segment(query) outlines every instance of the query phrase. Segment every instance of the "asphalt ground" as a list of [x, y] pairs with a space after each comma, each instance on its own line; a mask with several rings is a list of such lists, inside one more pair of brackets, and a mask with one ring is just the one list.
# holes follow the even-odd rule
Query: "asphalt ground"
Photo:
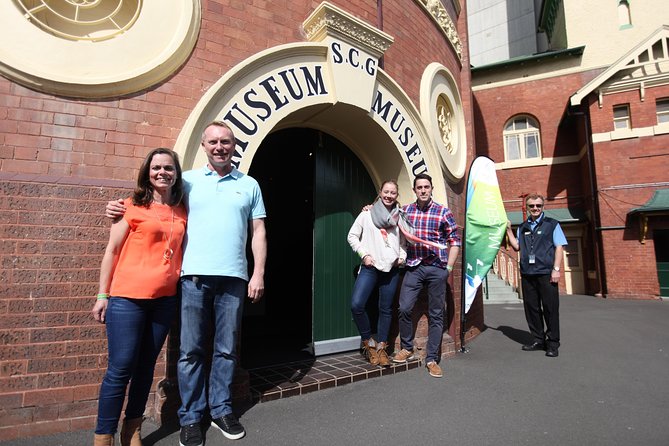
[[[602, 300], [591, 296], [561, 296], [561, 345], [559, 358], [548, 358], [541, 352], [522, 352], [520, 346], [530, 340], [521, 304], [499, 304], [484, 306], [486, 327], [483, 333], [467, 345], [469, 351], [443, 361], [445, 378], [433, 378], [422, 368], [299, 396], [263, 403], [240, 409], [240, 419], [247, 431], [246, 437], [235, 442], [224, 438], [217, 430], [208, 428], [206, 445], [402, 445], [425, 444], [452, 445], [576, 445], [599, 446], [625, 445], [668, 446], [669, 440], [669, 301]], [[91, 445], [93, 435], [90, 430], [0, 443], [4, 446]], [[148, 421], [143, 425], [144, 445], [179, 445], [178, 427], [158, 429]]]

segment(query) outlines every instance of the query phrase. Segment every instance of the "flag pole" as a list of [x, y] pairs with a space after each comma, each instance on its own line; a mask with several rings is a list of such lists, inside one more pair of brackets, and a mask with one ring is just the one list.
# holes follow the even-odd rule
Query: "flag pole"
[[[461, 343], [460, 352], [463, 353], [469, 353], [469, 348], [465, 346], [465, 325], [467, 321], [467, 317], [465, 311], [465, 282], [466, 278], [465, 263], [466, 262], [462, 261], [461, 274], [462, 274], [461, 291], [460, 326], [460, 345]], [[463, 243], [462, 253], [463, 257], [465, 248]], [[464, 230], [463, 231], [463, 237], [464, 235]]]
[[[466, 271], [466, 216], [467, 208], [465, 205], [465, 223], [463, 226], [461, 241], [461, 251], [460, 255], [461, 261], [461, 286], [460, 319], [460, 353], [469, 353], [469, 348], [465, 346], [465, 325], [467, 321], [465, 310], [466, 301], [465, 303]], [[473, 160], [469, 167], [465, 184], [468, 185], [471, 173], [471, 167], [473, 164]], [[465, 203], [468, 203], [469, 187], [465, 187]]]

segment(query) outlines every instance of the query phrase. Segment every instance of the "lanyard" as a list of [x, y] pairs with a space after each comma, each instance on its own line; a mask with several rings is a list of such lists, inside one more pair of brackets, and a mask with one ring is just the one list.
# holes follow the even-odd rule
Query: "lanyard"
[[538, 231], [543, 223], [543, 219], [536, 224], [536, 225], [533, 230], [530, 225], [530, 237], [529, 235], [530, 243], [530, 254], [534, 256], [534, 243], [535, 239], [536, 231]]

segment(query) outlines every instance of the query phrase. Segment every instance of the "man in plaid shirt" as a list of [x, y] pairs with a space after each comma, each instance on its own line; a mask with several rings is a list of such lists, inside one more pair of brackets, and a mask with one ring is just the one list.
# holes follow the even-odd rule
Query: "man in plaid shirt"
[[408, 220], [413, 224], [415, 236], [425, 242], [407, 246], [407, 268], [400, 292], [399, 303], [399, 324], [401, 349], [392, 360], [397, 363], [405, 363], [414, 357], [412, 311], [423, 287], [427, 286], [428, 302], [428, 334], [426, 364], [429, 374], [434, 377], [442, 377], [443, 373], [438, 363], [442, 337], [445, 308], [446, 282], [459, 254], [461, 242], [453, 215], [448, 208], [432, 200], [432, 178], [426, 174], [419, 174], [414, 178], [413, 187], [417, 202], [405, 206], [404, 211]]

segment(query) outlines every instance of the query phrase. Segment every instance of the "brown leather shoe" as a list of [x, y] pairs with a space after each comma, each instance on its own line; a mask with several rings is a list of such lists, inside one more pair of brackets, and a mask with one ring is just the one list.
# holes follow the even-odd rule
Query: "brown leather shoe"
[[439, 378], [443, 377], [443, 373], [441, 368], [435, 361], [431, 361], [426, 364], [426, 368], [427, 368], [430, 375], [430, 376], [434, 377]]
[[405, 363], [410, 360], [414, 359], [415, 355], [413, 350], [411, 351], [405, 349], [402, 349], [393, 357], [392, 361], [396, 363]]
[[379, 365], [379, 359], [378, 354], [376, 348], [376, 344], [373, 339], [370, 339], [363, 341], [363, 356], [373, 365]]
[[378, 365], [383, 367], [387, 367], [391, 365], [391, 362], [386, 350], [387, 346], [387, 342], [380, 342], [378, 345], [377, 349], [378, 361]]

